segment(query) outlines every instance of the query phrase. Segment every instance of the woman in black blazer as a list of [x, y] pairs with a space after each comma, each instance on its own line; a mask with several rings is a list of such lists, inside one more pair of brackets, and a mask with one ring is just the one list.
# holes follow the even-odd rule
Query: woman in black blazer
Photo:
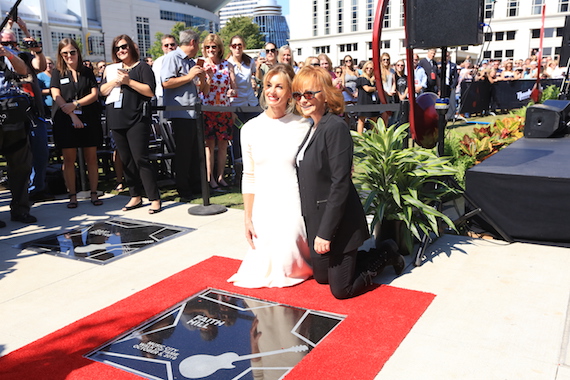
[[303, 68], [296, 76], [293, 83], [293, 97], [297, 102], [297, 106], [304, 116], [313, 120], [314, 124], [301, 146], [297, 158], [299, 185], [302, 213], [305, 221], [312, 260], [314, 277], [317, 282], [330, 285], [332, 294], [339, 299], [354, 297], [362, 292], [366, 286], [372, 284], [373, 277], [387, 264], [393, 264], [398, 275], [403, 270], [405, 262], [402, 256], [398, 254], [398, 246], [392, 241], [387, 241], [369, 254], [358, 254], [358, 249], [369, 236], [367, 223], [360, 199], [351, 179], [352, 171], [353, 144], [348, 125], [337, 115], [344, 112], [344, 100], [341, 93], [333, 85], [328, 71], [318, 67], [309, 66]]

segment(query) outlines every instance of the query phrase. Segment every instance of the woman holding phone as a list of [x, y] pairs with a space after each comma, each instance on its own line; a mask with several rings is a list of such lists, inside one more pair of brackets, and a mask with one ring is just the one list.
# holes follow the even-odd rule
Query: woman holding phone
[[[218, 35], [210, 34], [205, 39], [203, 43], [203, 55], [205, 59], [204, 67], [206, 68], [209, 91], [200, 93], [203, 104], [213, 106], [229, 106], [231, 98], [237, 95], [233, 65], [224, 59], [224, 48], [222, 40]], [[224, 179], [224, 172], [227, 156], [228, 145], [232, 138], [233, 116], [231, 112], [210, 112], [204, 111], [206, 156], [207, 178], [211, 189], [216, 189], [220, 186], [227, 187], [228, 185]], [[217, 169], [214, 175], [214, 157], [216, 142], [218, 146], [217, 155]]]
[[155, 173], [149, 160], [149, 142], [151, 119], [150, 99], [154, 96], [155, 80], [151, 67], [140, 60], [138, 49], [130, 37], [123, 34], [114, 38], [112, 44], [112, 57], [115, 64], [107, 66], [104, 72], [101, 88], [101, 94], [107, 97], [106, 101], [107, 121], [123, 163], [125, 179], [131, 198], [122, 210], [129, 211], [143, 206], [143, 190], [151, 203], [149, 214], [154, 214], [161, 211], [161, 204], [160, 195]]
[[98, 199], [98, 173], [97, 146], [102, 144], [101, 109], [98, 100], [98, 86], [93, 71], [83, 65], [81, 51], [76, 42], [68, 38], [63, 38], [58, 45], [57, 69], [52, 71], [50, 87], [54, 104], [52, 108], [53, 132], [56, 146], [62, 150], [64, 162], [63, 167], [64, 179], [69, 192], [70, 201], [67, 205], [68, 208], [78, 208], [76, 189], [75, 163], [77, 156], [77, 148], [82, 148], [88, 173], [91, 203], [97, 207], [104, 203]]

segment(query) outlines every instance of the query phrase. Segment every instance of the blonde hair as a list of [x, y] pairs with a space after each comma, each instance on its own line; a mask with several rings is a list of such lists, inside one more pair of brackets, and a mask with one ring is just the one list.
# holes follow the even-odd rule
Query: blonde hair
[[[294, 78], [292, 86], [293, 92], [304, 92], [308, 83], [313, 90], [318, 90], [322, 91], [325, 97], [328, 109], [333, 113], [337, 115], [344, 113], [345, 107], [345, 103], [342, 94], [332, 83], [331, 75], [323, 68], [309, 65], [304, 67], [298, 72]], [[299, 104], [297, 105], [298, 112], [300, 110]]]
[[282, 62], [281, 62], [283, 54], [285, 54], [286, 51], [289, 51], [291, 56], [291, 60], [288, 64], [292, 66], [294, 65], [294, 58], [293, 51], [289, 45], [284, 45], [280, 47], [278, 51], [278, 62], [280, 63], [284, 63]]
[[329, 70], [331, 70], [333, 69], [333, 65], [331, 59], [324, 53], [322, 53], [317, 56], [317, 57], [319, 60], [319, 62], [324, 59], [325, 60], [327, 61], [329, 66]]
[[218, 59], [223, 60], [224, 52], [224, 48], [222, 39], [217, 35], [215, 34], [209, 34], [204, 40], [202, 44], [202, 56], [207, 57], [206, 53], [206, 49], [205, 46], [209, 43], [214, 43], [217, 47], [216, 56], [217, 54]]
[[[292, 66], [286, 64], [278, 63], [271, 68], [263, 77], [263, 88], [267, 88], [266, 84], [275, 76], [280, 76], [284, 81], [286, 85], [291, 97], [292, 89], [292, 84], [295, 73]], [[296, 113], [295, 104], [292, 98], [290, 98], [286, 109], [286, 113]], [[262, 91], [260, 98], [260, 105], [263, 109], [268, 110], [267, 101], [265, 95], [265, 91]]]
[[383, 59], [386, 58], [391, 59], [390, 55], [386, 52], [384, 52], [383, 54], [382, 52], [381, 59], [380, 68], [382, 80], [384, 82], [386, 82], [388, 75], [390, 75], [390, 66], [389, 64], [387, 68], [384, 64], [384, 63]]
[[367, 67], [371, 66], [373, 69], [374, 65], [372, 61], [368, 61], [363, 65], [362, 72], [362, 76], [368, 79], [373, 86], [375, 83], [375, 81], [374, 70], [372, 76], [369, 76], [366, 71]]
[[311, 64], [311, 60], [315, 59], [320, 61], [318, 57], [314, 56], [310, 56], [305, 59], [304, 66], [310, 66]]

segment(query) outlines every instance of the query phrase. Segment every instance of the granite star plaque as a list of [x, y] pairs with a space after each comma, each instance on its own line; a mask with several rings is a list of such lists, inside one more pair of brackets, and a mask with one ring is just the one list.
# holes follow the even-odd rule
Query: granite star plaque
[[147, 322], [129, 331], [90, 353], [86, 357], [153, 380], [196, 379], [252, 379], [276, 380], [282, 378], [345, 318], [341, 315], [294, 307], [213, 289], [208, 289], [176, 305]]
[[105, 264], [125, 256], [130, 255], [150, 246], [181, 235], [181, 234], [193, 231], [193, 229], [150, 222], [121, 218], [112, 218], [105, 221], [97, 222], [91, 225], [66, 231], [62, 233], [49, 235], [45, 237], [21, 244], [15, 247], [22, 249], [26, 248], [40, 252], [78, 260], [101, 264]]

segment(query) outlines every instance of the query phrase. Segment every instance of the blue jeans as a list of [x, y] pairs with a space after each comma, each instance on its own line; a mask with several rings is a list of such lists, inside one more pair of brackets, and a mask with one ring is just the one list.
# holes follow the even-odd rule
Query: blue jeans
[[28, 193], [37, 192], [45, 191], [46, 168], [49, 160], [48, 135], [49, 122], [42, 118], [34, 117], [30, 131], [30, 149], [32, 153], [32, 170], [30, 176], [30, 183], [28, 189]]

